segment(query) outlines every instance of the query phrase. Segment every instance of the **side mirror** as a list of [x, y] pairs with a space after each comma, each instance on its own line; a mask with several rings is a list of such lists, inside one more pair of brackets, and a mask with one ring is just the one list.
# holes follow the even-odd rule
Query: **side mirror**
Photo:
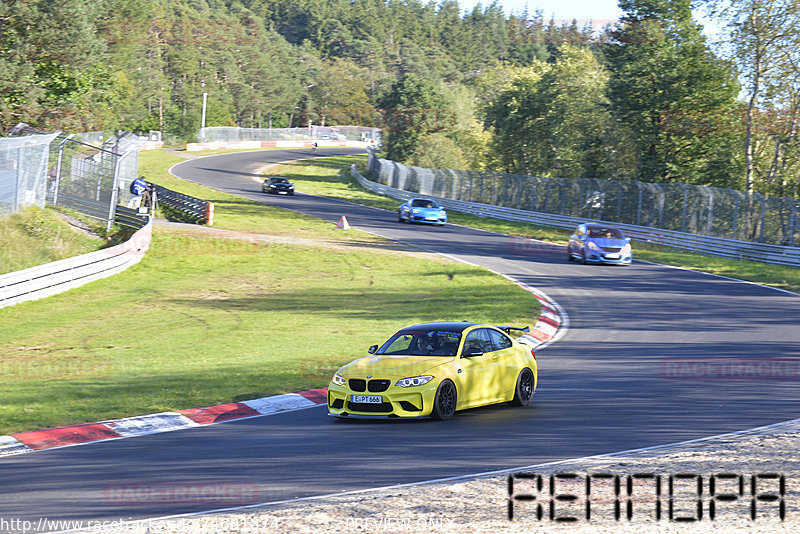
[[625, 241], [629, 243], [631, 240], [631, 239], [632, 238], [628, 237], [624, 239], [626, 240]]
[[480, 350], [481, 349], [474, 347], [470, 347], [472, 348], [468, 348], [463, 352], [462, 356], [466, 357], [477, 356], [484, 354], [484, 352]]
[[373, 345], [369, 347], [368, 352], [369, 354], [373, 354], [378, 350], [379, 346], [377, 345]]

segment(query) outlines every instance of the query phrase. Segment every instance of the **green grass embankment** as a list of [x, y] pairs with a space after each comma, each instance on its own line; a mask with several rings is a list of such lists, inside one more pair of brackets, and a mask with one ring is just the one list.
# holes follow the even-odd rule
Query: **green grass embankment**
[[101, 237], [79, 230], [72, 226], [54, 210], [31, 207], [22, 211], [0, 219], [0, 274], [7, 273], [90, 252], [101, 248], [105, 242]]
[[[0, 330], [0, 434], [223, 403], [325, 386], [336, 367], [366, 353], [367, 346], [383, 341], [397, 329], [416, 322], [466, 319], [503, 324], [531, 324], [540, 310], [537, 299], [514, 284], [483, 269], [451, 262], [438, 256], [420, 253], [362, 232], [335, 230], [332, 224], [190, 184], [163, 175], [175, 156], [162, 153], [143, 153], [141, 167], [148, 179], [216, 203], [216, 224], [232, 230], [198, 227], [155, 227], [152, 245], [142, 262], [120, 274], [49, 298], [0, 309], [0, 323], [14, 326]], [[311, 170], [323, 182], [339, 172], [335, 167]]]

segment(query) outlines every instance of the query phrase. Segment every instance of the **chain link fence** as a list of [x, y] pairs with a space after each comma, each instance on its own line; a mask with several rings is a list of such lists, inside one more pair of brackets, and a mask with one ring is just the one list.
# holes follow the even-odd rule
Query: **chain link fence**
[[0, 138], [0, 217], [9, 215], [29, 206], [45, 207], [48, 179], [48, 161], [49, 147], [58, 134], [53, 133], [44, 135], [34, 135], [17, 138]]
[[586, 219], [593, 219], [731, 239], [787, 246], [800, 246], [800, 204], [792, 199], [752, 195], [729, 189], [673, 183], [646, 183], [633, 180], [606, 180], [582, 178], [571, 179], [524, 176], [491, 171], [480, 172], [459, 170], [417, 168], [378, 158], [370, 151], [368, 167], [376, 182], [405, 191], [457, 200]]
[[198, 140], [203, 143], [208, 142], [264, 141], [304, 141], [323, 140], [356, 141], [374, 144], [380, 146], [380, 129], [357, 126], [311, 126], [304, 128], [250, 128], [228, 127], [211, 127], [201, 128], [198, 135]]
[[138, 167], [138, 153], [147, 141], [129, 132], [106, 137], [100, 133], [60, 136], [51, 144], [50, 167], [51, 185], [47, 200], [53, 205], [69, 207], [92, 217], [106, 221], [108, 230], [113, 225], [118, 206], [127, 204], [132, 196], [129, 190], [130, 183], [137, 177]]

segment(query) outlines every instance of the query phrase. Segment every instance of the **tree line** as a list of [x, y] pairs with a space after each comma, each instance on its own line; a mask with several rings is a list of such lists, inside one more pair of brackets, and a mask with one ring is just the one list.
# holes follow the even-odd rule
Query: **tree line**
[[[798, 198], [800, 151], [797, 137], [800, 99], [800, 4], [795, 0], [694, 0], [633, 0], [620, 0], [622, 19], [599, 30], [586, 23], [545, 20], [541, 12], [505, 14], [497, 2], [463, 11], [456, 0], [107, 0], [3, 0], [0, 9], [0, 127], [5, 133], [20, 120], [40, 129], [78, 131], [125, 129], [135, 131], [158, 130], [189, 141], [199, 129], [203, 92], [208, 94], [206, 126], [277, 127], [329, 124], [383, 127], [387, 158], [424, 167], [500, 170], [520, 174], [702, 184]], [[719, 46], [708, 43], [692, 9], [705, 9], [724, 29]]]

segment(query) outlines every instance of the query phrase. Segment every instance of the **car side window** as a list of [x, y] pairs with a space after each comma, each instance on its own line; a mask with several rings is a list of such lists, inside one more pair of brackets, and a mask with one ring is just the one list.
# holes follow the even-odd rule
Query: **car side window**
[[500, 350], [510, 348], [513, 344], [510, 338], [499, 332], [495, 330], [489, 330], [491, 337], [493, 345], [493, 350]]
[[469, 349], [477, 349], [484, 353], [494, 351], [488, 329], [480, 329], [474, 330], [467, 335], [462, 353], [463, 354]]

